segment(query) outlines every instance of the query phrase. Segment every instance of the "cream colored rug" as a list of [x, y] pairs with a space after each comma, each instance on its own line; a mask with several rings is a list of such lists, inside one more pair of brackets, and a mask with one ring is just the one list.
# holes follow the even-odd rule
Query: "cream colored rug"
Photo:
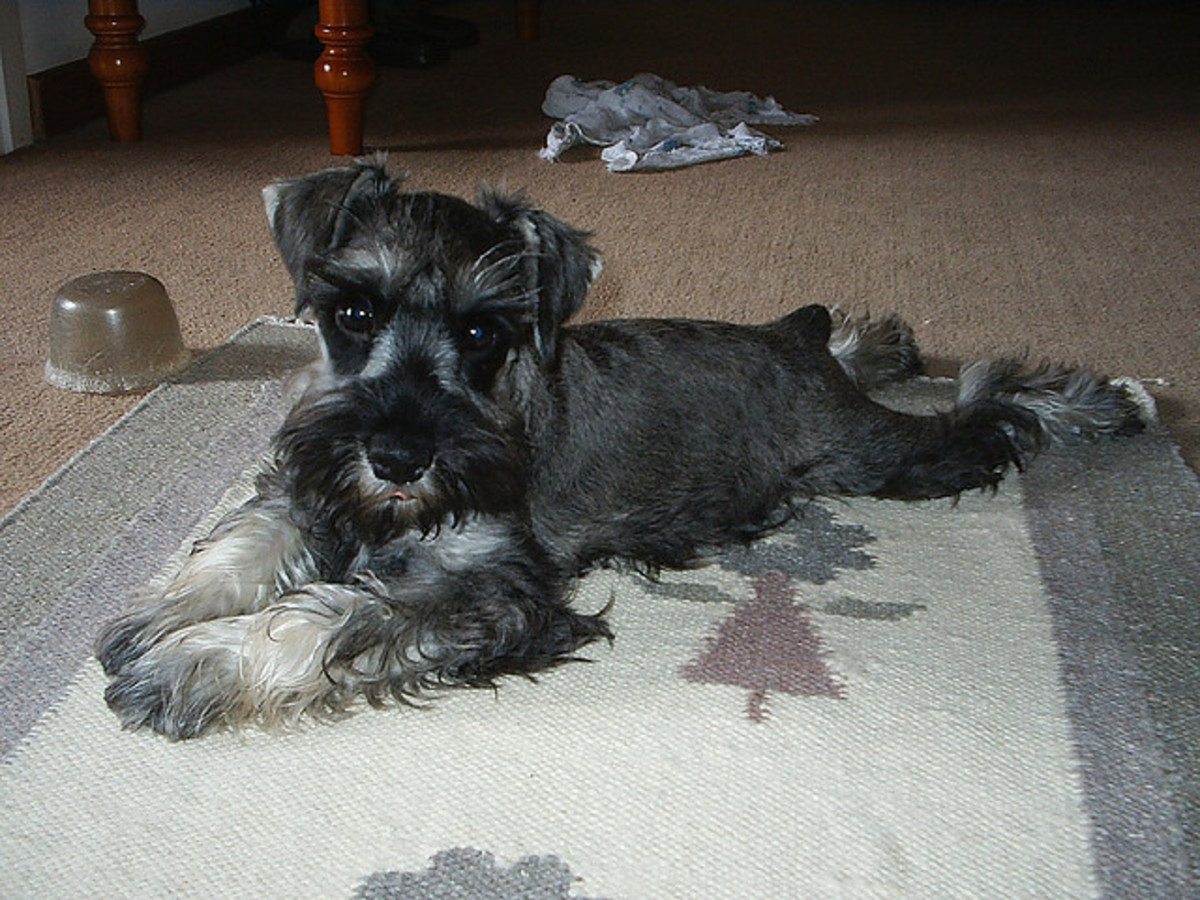
[[613, 602], [614, 644], [589, 647], [590, 660], [490, 691], [449, 692], [424, 709], [365, 710], [344, 721], [286, 734], [247, 732], [172, 744], [150, 733], [124, 733], [103, 703], [104, 678], [88, 649], [97, 629], [120, 610], [130, 588], [167, 570], [216, 513], [246, 496], [247, 474], [285, 410], [281, 375], [312, 354], [310, 331], [267, 321], [249, 328], [174, 384], [162, 387], [0, 524], [0, 563], [5, 573], [0, 691], [0, 896], [15, 897], [729, 898], [1186, 897], [1196, 888], [1197, 689], [1200, 490], [1164, 432], [1050, 454], [992, 495], [918, 504], [863, 501], [813, 504], [784, 532], [693, 572], [667, 572], [658, 580], [605, 571], [585, 579], [574, 602], [591, 611]]

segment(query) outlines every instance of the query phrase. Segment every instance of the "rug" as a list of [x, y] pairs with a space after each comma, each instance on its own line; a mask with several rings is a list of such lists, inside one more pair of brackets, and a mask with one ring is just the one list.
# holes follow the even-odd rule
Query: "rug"
[[[0, 895], [6, 897], [645, 898], [1195, 897], [1200, 840], [1200, 603], [1200, 486], [1163, 431], [1046, 454], [992, 494], [915, 505], [864, 500], [812, 504], [782, 532], [698, 569], [647, 577], [601, 570], [582, 581], [574, 603], [593, 611], [611, 602], [616, 641], [534, 681], [505, 680], [496, 691], [452, 691], [421, 708], [366, 709], [343, 721], [280, 734], [251, 731], [174, 744], [146, 732], [123, 732], [102, 701], [105, 680], [88, 647], [134, 586], [166, 575], [219, 512], [248, 496], [251, 472], [286, 407], [286, 374], [315, 353], [312, 331], [272, 320], [254, 324], [143, 402], [0, 523], [0, 562], [4, 575], [0, 670]], [[888, 402], [937, 403], [945, 386], [921, 382]]]

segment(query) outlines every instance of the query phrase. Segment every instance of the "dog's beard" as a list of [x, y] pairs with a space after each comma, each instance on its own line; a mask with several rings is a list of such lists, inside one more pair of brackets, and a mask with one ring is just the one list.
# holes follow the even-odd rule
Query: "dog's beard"
[[389, 424], [386, 410], [374, 403], [368, 392], [351, 385], [300, 403], [289, 415], [274, 442], [275, 463], [286, 478], [294, 503], [311, 517], [311, 527], [331, 531], [340, 539], [377, 548], [413, 530], [428, 536], [444, 526], [455, 526], [470, 514], [500, 515], [519, 511], [524, 503], [526, 462], [520, 444], [503, 426], [491, 421], [473, 405], [450, 397], [443, 398], [433, 461], [418, 479], [400, 485], [375, 475], [366, 450], [370, 435]]

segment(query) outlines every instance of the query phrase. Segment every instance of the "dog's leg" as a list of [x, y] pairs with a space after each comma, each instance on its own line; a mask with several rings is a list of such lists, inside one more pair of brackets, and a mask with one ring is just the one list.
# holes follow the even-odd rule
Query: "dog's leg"
[[610, 634], [601, 617], [576, 614], [560, 599], [524, 595], [506, 578], [491, 580], [477, 573], [466, 577], [449, 577], [439, 584], [406, 582], [388, 586], [367, 575], [350, 584], [316, 583], [286, 595], [259, 612], [193, 623], [167, 634], [120, 671], [107, 690], [106, 699], [128, 729], [148, 726], [172, 739], [196, 737], [210, 728], [256, 724], [267, 727], [293, 725], [303, 714], [328, 715], [342, 712], [359, 696], [376, 705], [393, 698], [403, 703], [427, 690], [442, 687], [491, 685], [495, 677], [509, 673], [530, 673], [566, 660], [577, 647]]
[[921, 499], [955, 495], [967, 489], [994, 487], [1009, 467], [1021, 468], [1030, 457], [1047, 444], [1059, 440], [1135, 433], [1143, 428], [1148, 414], [1127, 386], [1078, 370], [1045, 366], [1029, 369], [1012, 360], [994, 360], [970, 364], [960, 372], [958, 401], [951, 412], [936, 416], [910, 416], [886, 412], [860, 418], [865, 427], [853, 436], [842, 472], [834, 478], [846, 478], [843, 493], [863, 493], [890, 499]]
[[1035, 416], [1041, 442], [1080, 438], [1089, 439], [1103, 435], [1128, 435], [1140, 432], [1153, 414], [1152, 403], [1122, 380], [1114, 381], [1097, 376], [1086, 370], [1047, 365], [1030, 368], [1013, 359], [996, 359], [972, 363], [963, 368], [959, 377], [959, 406], [991, 400], [1009, 403]]
[[196, 737], [217, 723], [231, 725], [259, 720], [293, 719], [325, 697], [332, 708], [336, 685], [323, 669], [328, 646], [358, 609], [378, 602], [370, 591], [347, 585], [318, 584], [256, 612], [193, 622], [169, 631], [118, 671], [105, 692], [106, 700], [127, 729], [147, 726], [172, 739]]
[[316, 577], [316, 566], [302, 535], [289, 514], [290, 503], [276, 492], [268, 477], [260, 480], [259, 495], [223, 518], [205, 540], [198, 542], [179, 572], [163, 591], [145, 598], [145, 603], [109, 626], [96, 641], [96, 654], [107, 674], [113, 675], [139, 658], [165, 636], [193, 623], [251, 612], [264, 608], [287, 590]]
[[899, 316], [891, 315], [875, 321], [868, 316], [853, 317], [834, 309], [831, 314], [833, 318], [833, 327], [828, 344], [829, 350], [839, 365], [860, 390], [868, 392], [888, 384], [919, 375], [924, 371], [924, 362], [921, 358], [912, 329]]

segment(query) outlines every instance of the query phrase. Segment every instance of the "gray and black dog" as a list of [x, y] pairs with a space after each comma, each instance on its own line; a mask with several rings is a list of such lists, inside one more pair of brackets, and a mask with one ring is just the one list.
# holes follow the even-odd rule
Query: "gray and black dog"
[[379, 158], [271, 185], [264, 192], [272, 232], [296, 288], [298, 314], [316, 321], [323, 354], [276, 438], [253, 499], [227, 515], [193, 551], [174, 580], [100, 635], [96, 652], [111, 680], [105, 698], [128, 728], [147, 726], [172, 738], [194, 737], [212, 727], [291, 723], [305, 713], [338, 714], [357, 700], [410, 702], [433, 687], [490, 685], [504, 673], [532, 673], [572, 658], [581, 646], [611, 636], [602, 614], [585, 614], [569, 606], [571, 580], [594, 565], [620, 560], [651, 569], [686, 565], [724, 546], [752, 539], [788, 520], [806, 500], [823, 495], [922, 500], [991, 486], [1045, 443], [1061, 436], [1136, 432], [1142, 409], [1122, 385], [1079, 371], [992, 361], [964, 368], [954, 409], [929, 416], [901, 414], [871, 400], [866, 389], [913, 375], [922, 365], [910, 332], [899, 320], [834, 319], [824, 307], [810, 306], [765, 325], [650, 319], [564, 325], [580, 308], [600, 265], [587, 237], [521, 198], [485, 192], [477, 205], [435, 193], [405, 193]]

